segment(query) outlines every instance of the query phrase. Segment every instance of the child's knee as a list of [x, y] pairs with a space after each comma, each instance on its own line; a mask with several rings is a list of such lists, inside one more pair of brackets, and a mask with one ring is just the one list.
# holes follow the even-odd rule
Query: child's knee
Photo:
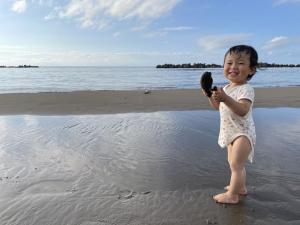
[[244, 163], [239, 162], [235, 160], [232, 160], [229, 162], [231, 171], [243, 171], [244, 169], [244, 165], [245, 167]]

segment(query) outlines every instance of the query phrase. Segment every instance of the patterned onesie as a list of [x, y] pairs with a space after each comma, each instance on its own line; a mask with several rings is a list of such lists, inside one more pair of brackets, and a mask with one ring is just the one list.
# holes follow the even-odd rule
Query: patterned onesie
[[236, 138], [240, 136], [244, 136], [248, 138], [251, 144], [251, 152], [248, 158], [252, 164], [254, 153], [254, 147], [256, 140], [255, 126], [252, 115], [252, 110], [254, 99], [254, 89], [248, 84], [241, 85], [232, 87], [230, 87], [227, 85], [223, 88], [224, 92], [236, 101], [238, 101], [242, 99], [246, 99], [251, 101], [251, 106], [249, 112], [244, 116], [239, 116], [233, 112], [221, 101], [219, 108], [220, 114], [220, 131], [219, 135], [218, 144], [223, 148], [224, 148], [233, 142]]

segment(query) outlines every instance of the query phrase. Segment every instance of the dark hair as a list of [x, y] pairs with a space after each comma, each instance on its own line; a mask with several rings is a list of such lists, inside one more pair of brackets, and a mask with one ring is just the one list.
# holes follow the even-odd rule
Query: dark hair
[[[255, 72], [258, 65], [258, 56], [257, 52], [252, 46], [244, 45], [237, 45], [232, 47], [226, 52], [225, 57], [229, 54], [233, 53], [238, 54], [244, 53], [248, 55], [250, 55], [250, 67], [255, 69]], [[253, 76], [255, 74], [249, 74], [247, 80], [250, 80]]]

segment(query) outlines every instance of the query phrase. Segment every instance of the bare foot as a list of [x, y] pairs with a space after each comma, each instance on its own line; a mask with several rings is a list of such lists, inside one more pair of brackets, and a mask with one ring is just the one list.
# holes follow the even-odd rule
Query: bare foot
[[[239, 195], [245, 196], [249, 193], [247, 193], [247, 190], [248, 189], [244, 188], [239, 191]], [[229, 189], [229, 185], [225, 187], [223, 188], [228, 191]]]
[[237, 204], [239, 202], [239, 198], [238, 195], [235, 195], [228, 192], [224, 192], [226, 193], [223, 193], [213, 196], [213, 198], [217, 203], [230, 204]]

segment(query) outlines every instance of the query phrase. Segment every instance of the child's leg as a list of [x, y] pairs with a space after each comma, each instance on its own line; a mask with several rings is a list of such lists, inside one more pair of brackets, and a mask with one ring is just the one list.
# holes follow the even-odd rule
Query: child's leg
[[232, 157], [230, 167], [231, 167], [231, 171], [230, 192], [234, 193], [238, 193], [238, 191], [242, 189], [241, 188], [245, 187], [246, 176], [245, 167], [246, 162], [251, 151], [251, 145], [247, 137], [243, 136], [240, 136], [235, 140], [233, 144]]
[[227, 152], [228, 162], [230, 166], [232, 155], [232, 146], [234, 145], [231, 144], [227, 146]]
[[222, 203], [229, 203], [233, 204], [238, 203], [239, 199], [238, 195], [241, 188], [245, 187], [245, 164], [251, 151], [251, 145], [248, 139], [244, 136], [239, 136], [233, 143], [231, 151], [230, 159], [231, 177], [229, 189], [227, 192], [214, 196], [214, 198], [217, 202]]
[[[246, 171], [244, 167], [243, 174], [244, 184], [242, 188], [239, 190], [239, 194], [242, 195], [247, 195], [246, 180]], [[232, 147], [233, 145], [231, 144], [227, 146], [227, 152], [229, 166], [231, 164], [232, 156]], [[228, 191], [230, 186], [230, 185], [226, 186], [223, 188]]]

